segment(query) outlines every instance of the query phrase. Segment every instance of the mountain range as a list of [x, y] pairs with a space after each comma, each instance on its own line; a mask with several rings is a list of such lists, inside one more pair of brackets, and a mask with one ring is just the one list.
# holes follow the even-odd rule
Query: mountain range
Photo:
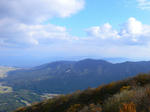
[[86, 60], [74, 61], [59, 61], [46, 64], [28, 69], [21, 69], [13, 71], [8, 72], [8, 77], [7, 77], [1, 80], [6, 83], [4, 84], [11, 87], [16, 91], [17, 91], [21, 89], [30, 90], [32, 91], [40, 94], [45, 93], [54, 93], [61, 94], [70, 93], [77, 90], [81, 90], [85, 89], [89, 87], [96, 87], [100, 85], [101, 84], [106, 84], [110, 82], [120, 80], [129, 77], [131, 77], [137, 74], [142, 73], [146, 73], [150, 72], [150, 61], [133, 62], [113, 63], [108, 62], [104, 60], [102, 60], [84, 59]]
[[109, 83], [113, 81], [116, 81], [135, 76], [136, 74], [145, 73], [149, 73], [150, 71], [150, 61], [130, 62], [116, 63], [112, 63], [104, 60], [84, 59], [85, 60], [75, 61], [61, 61], [53, 62], [45, 64], [39, 66], [26, 69], [22, 68], [6, 67], [4, 66], [0, 67], [0, 75], [1, 73], [0, 82], [0, 112], [11, 112], [17, 108], [21, 106], [24, 106], [29, 105], [35, 102], [38, 102], [44, 99], [48, 99], [53, 97], [58, 96], [61, 94], [68, 94], [78, 90], [83, 90], [91, 87], [92, 88], [98, 87], [100, 85], [104, 85]]

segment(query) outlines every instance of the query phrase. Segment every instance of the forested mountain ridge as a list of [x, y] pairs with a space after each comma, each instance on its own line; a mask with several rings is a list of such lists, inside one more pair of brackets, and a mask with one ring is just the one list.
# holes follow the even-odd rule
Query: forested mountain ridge
[[150, 83], [150, 75], [144, 74], [143, 74], [138, 75], [138, 76], [124, 80], [110, 83], [106, 85], [102, 85], [97, 88], [88, 88], [87, 90], [81, 91], [77, 91], [71, 94], [65, 95], [60, 96], [55, 98], [38, 103], [31, 106], [20, 108], [13, 112], [149, 112], [150, 110]]
[[110, 82], [115, 81], [132, 76], [133, 76], [139, 73], [146, 73], [150, 72], [150, 61], [132, 62], [117, 63], [115, 64], [102, 60], [84, 59], [86, 60], [76, 61], [63, 61], [53, 62], [29, 69], [13, 71], [8, 73], [8, 77], [3, 80], [5, 81], [7, 86], [13, 87], [14, 90], [18, 90], [23, 89], [31, 90], [37, 93], [61, 93], [59, 94], [69, 93], [79, 89], [81, 90], [85, 89], [89, 87], [96, 87], [101, 84], [105, 84]]

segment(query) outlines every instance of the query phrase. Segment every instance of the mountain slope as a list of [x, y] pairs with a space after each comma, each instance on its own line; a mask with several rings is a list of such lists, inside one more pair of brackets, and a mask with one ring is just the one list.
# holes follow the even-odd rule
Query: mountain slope
[[40, 103], [34, 104], [34, 105], [18, 109], [14, 112], [149, 112], [150, 110], [150, 83], [150, 75], [142, 74], [144, 75], [139, 75], [133, 78], [128, 79], [116, 82], [112, 82], [112, 83], [106, 85], [100, 86], [99, 87], [94, 89], [90, 88], [82, 92], [80, 91], [70, 94], [61, 96], [56, 98], [44, 101]]
[[26, 106], [29, 105], [34, 102], [41, 101], [44, 99], [39, 95], [35, 93], [33, 93], [30, 91], [25, 90], [21, 90], [19, 91], [15, 91], [3, 94], [0, 93], [0, 112], [11, 112], [17, 108], [22, 106]]
[[7, 77], [7, 72], [12, 71], [17, 69], [19, 68], [10, 67], [0, 66], [0, 79], [3, 78]]
[[29, 69], [24, 70], [20, 70], [9, 72], [8, 77], [3, 80], [6, 84], [6, 85], [11, 87], [15, 90], [25, 89], [33, 91], [37, 93], [67, 93], [72, 92], [76, 90], [82, 90], [89, 87], [96, 87], [101, 84], [105, 84], [114, 81], [122, 79], [128, 77], [133, 76], [139, 73], [146, 73], [150, 72], [150, 62], [129, 62], [113, 64], [103, 60], [99, 60], [85, 59], [87, 60], [75, 61], [63, 61], [55, 62], [43, 65]]

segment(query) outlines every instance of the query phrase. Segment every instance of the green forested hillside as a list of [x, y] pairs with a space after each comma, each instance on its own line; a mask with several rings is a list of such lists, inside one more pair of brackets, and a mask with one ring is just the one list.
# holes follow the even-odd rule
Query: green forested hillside
[[[13, 71], [11, 71], [4, 76], [8, 76], [0, 79], [0, 112], [9, 112], [16, 109], [16, 108], [28, 105], [30, 103], [31, 103], [39, 101], [44, 98], [40, 96], [46, 95], [45, 99], [46, 97], [47, 99], [47, 94], [67, 94], [71, 93], [77, 90], [83, 90], [89, 88], [87, 87], [95, 88], [93, 87], [98, 87], [99, 85], [122, 79], [128, 77], [136, 75], [134, 74], [143, 73], [148, 73], [150, 70], [150, 63], [149, 61], [145, 62], [127, 62], [114, 64], [103, 60], [97, 60], [87, 59], [85, 60], [77, 61], [71, 62], [73, 61], [62, 61], [50, 63], [36, 67], [27, 69], [20, 69]], [[102, 102], [106, 101], [102, 98]], [[89, 90], [85, 90], [87, 91], [92, 90], [90, 88]], [[48, 99], [50, 97], [52, 97], [48, 95]], [[89, 105], [93, 103], [89, 103], [88, 105]], [[22, 92], [22, 91], [26, 91], [27, 92]], [[18, 94], [17, 96], [16, 98], [16, 94]], [[98, 105], [100, 105], [99, 102]]]
[[90, 88], [84, 91], [77, 91], [74, 93], [66, 95], [63, 95], [53, 99], [48, 100], [35, 104], [31, 106], [20, 108], [14, 112], [149, 112], [150, 110], [150, 75], [142, 74], [135, 77], [120, 81], [111, 83], [106, 85], [102, 85], [97, 88], [93, 89], [94, 88]]
[[118, 63], [114, 64], [103, 60], [99, 60], [85, 59], [86, 60], [77, 61], [71, 62], [73, 61], [60, 61], [46, 64], [36, 67], [28, 69], [23, 70], [19, 70], [11, 72], [9, 72], [8, 77], [3, 79], [4, 82], [6, 82], [6, 86], [12, 87], [13, 89], [17, 91], [21, 89], [24, 89], [32, 91], [40, 94], [43, 93], [51, 93], [64, 94], [73, 92], [79, 89], [83, 90], [89, 87], [96, 87], [100, 85], [100, 84], [104, 84], [123, 79], [128, 77], [133, 76], [139, 73], [146, 73], [150, 72], [150, 63], [149, 61], [145, 62], [144, 61], [140, 62], [130, 62]]

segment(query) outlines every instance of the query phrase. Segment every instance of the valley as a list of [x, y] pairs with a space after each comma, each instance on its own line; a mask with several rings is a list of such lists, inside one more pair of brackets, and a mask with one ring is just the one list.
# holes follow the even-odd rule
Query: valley
[[19, 68], [12, 67], [0, 66], [0, 78], [3, 78], [7, 77], [7, 73], [10, 71], [17, 70]]

